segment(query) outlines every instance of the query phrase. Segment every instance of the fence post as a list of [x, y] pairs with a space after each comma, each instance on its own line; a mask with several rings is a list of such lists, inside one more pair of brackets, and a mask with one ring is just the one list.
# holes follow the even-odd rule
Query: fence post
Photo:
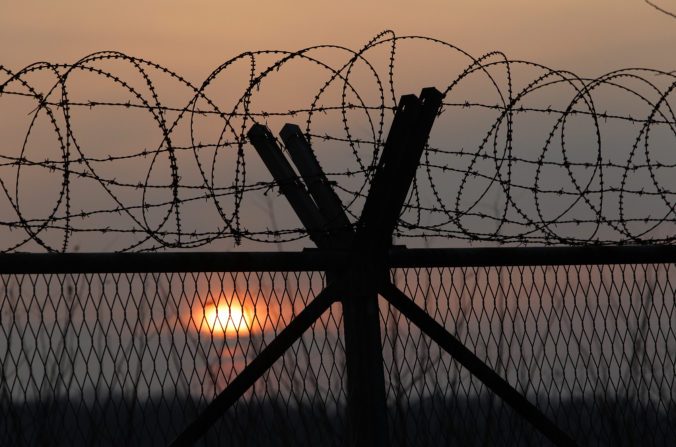
[[341, 271], [327, 271], [327, 277], [344, 279], [341, 287], [347, 376], [347, 390], [348, 446], [388, 446], [387, 408], [378, 298], [378, 286], [388, 279], [387, 254], [391, 246], [393, 233], [417, 168], [433, 123], [441, 104], [442, 94], [433, 88], [425, 88], [419, 100], [415, 95], [404, 95], [400, 101], [355, 233], [351, 227], [340, 200], [331, 187], [308, 143], [296, 125], [286, 125], [280, 134], [302, 181], [282, 152], [271, 133], [264, 125], [254, 125], [247, 135], [287, 199], [319, 249], [350, 249], [349, 263]]
[[412, 95], [402, 96], [357, 227], [348, 277], [349, 281], [347, 296], [342, 299], [345, 336], [348, 384], [348, 441], [351, 446], [388, 446], [387, 408], [378, 298], [378, 284], [382, 281], [389, 281], [387, 255], [392, 243], [392, 236], [422, 154], [434, 120], [441, 104], [442, 94], [434, 88], [423, 89], [420, 99]]
[[355, 260], [352, 264], [347, 276], [348, 280], [345, 286], [345, 294], [341, 299], [343, 313], [347, 382], [347, 417], [348, 429], [347, 442], [349, 446], [389, 446], [388, 437], [386, 393], [385, 388], [383, 358], [380, 328], [380, 316], [375, 276], [379, 273], [368, 262]]
[[[361, 256], [351, 258], [346, 272], [327, 271], [327, 279], [341, 275], [346, 278], [341, 299], [343, 313], [347, 382], [347, 445], [352, 446], [388, 446], [387, 410], [380, 330], [380, 316], [378, 304], [377, 283], [373, 276], [381, 273], [382, 267]], [[327, 223], [331, 236], [331, 248], [344, 249], [352, 246], [354, 234], [339, 198], [331, 187], [310, 146], [297, 126], [287, 124], [280, 133], [290, 155]]]

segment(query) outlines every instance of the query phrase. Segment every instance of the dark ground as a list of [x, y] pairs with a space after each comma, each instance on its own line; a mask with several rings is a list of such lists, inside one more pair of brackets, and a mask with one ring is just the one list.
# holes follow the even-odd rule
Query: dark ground
[[[194, 401], [178, 398], [154, 398], [143, 404], [133, 405], [118, 397], [93, 406], [79, 402], [59, 401], [9, 406], [6, 401], [2, 404], [0, 416], [0, 446], [45, 445], [62, 446], [99, 445], [110, 446], [167, 445], [195, 414], [196, 408]], [[515, 445], [547, 445], [547, 441], [511, 410], [496, 399], [446, 399], [435, 396], [425, 400], [389, 407], [390, 435], [393, 445], [421, 446], [454, 445], [470, 446]], [[249, 445], [272, 446], [318, 445], [344, 445], [345, 416], [340, 412], [326, 410], [319, 406], [269, 400], [261, 402], [239, 402], [207, 435], [204, 445]], [[676, 445], [676, 409], [673, 405], [661, 411], [639, 407], [626, 401], [605, 401], [598, 399], [567, 401], [548, 413], [582, 445], [616, 446], [633, 445]]]

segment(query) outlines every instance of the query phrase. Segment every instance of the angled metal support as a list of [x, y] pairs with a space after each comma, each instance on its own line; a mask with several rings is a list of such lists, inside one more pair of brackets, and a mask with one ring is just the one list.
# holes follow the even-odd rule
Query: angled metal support
[[286, 124], [279, 133], [292, 160], [302, 177], [307, 189], [319, 208], [320, 212], [325, 220], [325, 224], [332, 237], [330, 243], [333, 248], [344, 249], [352, 243], [353, 235], [352, 225], [344, 210], [342, 202], [329, 182], [316, 157], [312, 148], [298, 126], [293, 124]]
[[358, 224], [357, 246], [367, 245], [371, 250], [383, 253], [391, 246], [391, 239], [406, 199], [409, 190], [414, 180], [417, 169], [434, 121], [440, 109], [443, 95], [435, 88], [424, 88], [419, 99], [412, 95], [407, 95], [402, 97], [389, 134]]
[[572, 446], [576, 445], [575, 441], [566, 433], [562, 430], [534, 405], [491, 368], [487, 365], [442, 326], [392, 283], [388, 281], [380, 287], [380, 294], [423, 332], [468, 370], [488, 388], [502, 399], [553, 443], [558, 446]]
[[336, 300], [339, 288], [338, 284], [332, 283], [321, 292], [255, 357], [199, 415], [170, 445], [174, 447], [193, 446], [222, 415], [272, 366], [312, 325]]
[[310, 196], [307, 190], [280, 149], [274, 137], [266, 126], [254, 124], [248, 133], [248, 137], [274, 179], [279, 184], [280, 189], [307, 230], [312, 240], [319, 247], [328, 247], [330, 243], [326, 230], [326, 222], [319, 209]]

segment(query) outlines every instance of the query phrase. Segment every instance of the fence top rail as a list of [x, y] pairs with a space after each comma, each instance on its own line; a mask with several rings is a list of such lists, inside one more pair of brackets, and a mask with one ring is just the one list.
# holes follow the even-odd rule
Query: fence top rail
[[[253, 272], [272, 271], [322, 271], [339, 270], [345, 266], [355, 254], [342, 251], [308, 249], [295, 252], [165, 252], [143, 253], [14, 253], [0, 254], [0, 274], [55, 274], [78, 273], [160, 273], [214, 271]], [[389, 251], [388, 264], [390, 268], [442, 267], [481, 267], [547, 265], [639, 264], [676, 262], [676, 245], [656, 245], [652, 246], [592, 246], [570, 247], [504, 247], [407, 249], [402, 247], [394, 247]]]

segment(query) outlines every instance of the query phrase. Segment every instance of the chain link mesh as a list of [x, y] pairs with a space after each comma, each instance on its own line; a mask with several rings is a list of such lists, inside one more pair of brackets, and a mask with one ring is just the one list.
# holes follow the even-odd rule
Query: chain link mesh
[[[166, 445], [253, 359], [324, 286], [325, 276], [317, 272], [273, 272], [251, 273], [217, 272], [213, 273], [1, 275], [0, 306], [1, 324], [0, 445]], [[676, 437], [674, 414], [676, 354], [674, 264], [635, 264], [631, 265], [433, 268], [403, 268], [390, 271], [396, 285], [582, 445], [663, 444]], [[396, 445], [541, 445], [546, 439], [384, 300], [380, 302], [390, 439]], [[345, 445], [346, 378], [341, 306], [336, 302], [210, 430], [203, 443], [209, 445]]]
[[[674, 417], [676, 346], [674, 303], [676, 289], [674, 264], [644, 264], [637, 265], [497, 267], [402, 269], [392, 272], [396, 284], [419, 305], [582, 445], [665, 445], [676, 436]], [[389, 425], [400, 430], [392, 439], [403, 445], [540, 445], [546, 442], [538, 433], [393, 308], [385, 305], [382, 323], [385, 329], [384, 346], [387, 373], [390, 378], [388, 398], [393, 408]]]
[[[323, 287], [323, 273], [272, 272], [266, 273], [114, 274], [2, 275], [0, 347], [2, 366], [0, 441], [2, 445], [56, 444], [61, 445], [165, 445], [253, 359]], [[270, 437], [283, 424], [300, 440], [316, 440], [315, 423], [307, 424], [308, 415], [323, 407], [330, 421], [340, 421], [338, 407], [344, 393], [342, 385], [342, 344], [339, 339], [341, 313], [333, 309], [326, 313], [261, 381], [232, 410], [232, 418], [226, 418], [210, 439], [217, 444], [229, 439], [237, 443]]]

